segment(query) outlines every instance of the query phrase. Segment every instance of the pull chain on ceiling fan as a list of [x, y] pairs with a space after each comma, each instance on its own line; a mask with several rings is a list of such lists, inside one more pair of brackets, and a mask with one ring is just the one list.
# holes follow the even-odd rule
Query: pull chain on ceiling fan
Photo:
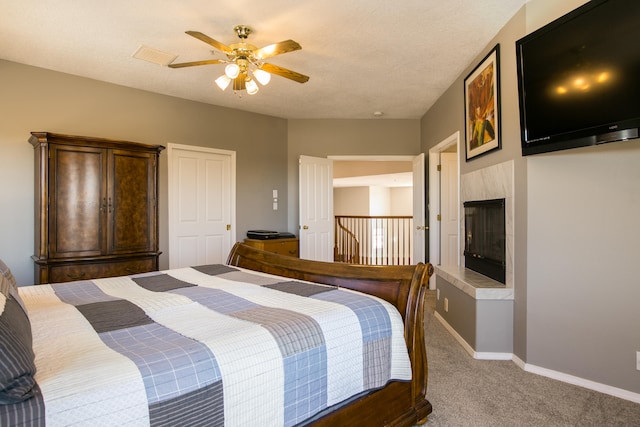
[[268, 85], [272, 74], [278, 75], [300, 83], [306, 83], [310, 77], [279, 66], [264, 62], [265, 59], [281, 54], [301, 49], [301, 45], [291, 39], [259, 48], [245, 42], [252, 29], [245, 25], [238, 25], [233, 28], [241, 42], [228, 46], [200, 32], [194, 31], [186, 31], [186, 34], [198, 39], [221, 51], [227, 56], [226, 60], [215, 59], [181, 63], [169, 64], [169, 68], [179, 68], [222, 63], [226, 63], [225, 73], [214, 81], [223, 92], [233, 81], [233, 89], [235, 93], [239, 91], [246, 90], [248, 94], [252, 95], [258, 92], [259, 88], [256, 81], [263, 85]]

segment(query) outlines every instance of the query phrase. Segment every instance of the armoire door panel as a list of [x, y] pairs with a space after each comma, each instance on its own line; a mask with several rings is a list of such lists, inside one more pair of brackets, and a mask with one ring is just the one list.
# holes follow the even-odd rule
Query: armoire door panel
[[112, 185], [108, 192], [108, 199], [109, 207], [108, 214], [111, 227], [111, 232], [109, 242], [109, 252], [112, 253], [153, 250], [153, 246], [156, 239], [154, 233], [156, 228], [154, 222], [156, 215], [149, 214], [155, 212], [155, 193], [153, 189], [153, 177], [155, 177], [155, 156], [147, 153], [128, 152], [120, 150], [113, 150], [110, 160], [109, 173], [113, 173], [113, 178], [109, 181]]
[[53, 146], [51, 152], [50, 174], [51, 182], [49, 200], [51, 214], [49, 224], [50, 257], [64, 257], [95, 256], [106, 252], [106, 241], [101, 233], [95, 231], [104, 229], [106, 218], [104, 211], [104, 200], [106, 188], [103, 177], [106, 164], [106, 150], [71, 146]]

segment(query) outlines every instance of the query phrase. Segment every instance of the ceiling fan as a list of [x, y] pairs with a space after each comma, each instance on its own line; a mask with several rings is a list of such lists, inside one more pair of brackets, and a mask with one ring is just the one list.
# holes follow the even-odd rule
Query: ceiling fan
[[256, 80], [263, 85], [268, 84], [272, 74], [278, 75], [300, 83], [306, 83], [310, 77], [279, 66], [264, 62], [265, 59], [281, 54], [301, 49], [301, 45], [292, 40], [287, 40], [259, 48], [245, 42], [252, 29], [245, 25], [238, 25], [233, 28], [241, 42], [228, 46], [198, 31], [186, 31], [187, 34], [204, 42], [226, 54], [227, 59], [214, 59], [180, 63], [174, 63], [167, 65], [171, 68], [179, 68], [211, 64], [226, 63], [225, 73], [214, 81], [224, 91], [232, 81], [234, 92], [245, 90], [251, 95], [257, 93], [259, 89]]

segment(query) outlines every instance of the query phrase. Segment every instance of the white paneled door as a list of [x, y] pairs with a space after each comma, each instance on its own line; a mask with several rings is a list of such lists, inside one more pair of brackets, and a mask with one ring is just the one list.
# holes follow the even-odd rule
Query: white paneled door
[[299, 163], [299, 206], [300, 228], [299, 232], [300, 258], [321, 261], [333, 261], [334, 232], [333, 227], [333, 161], [329, 159], [306, 156], [300, 156]]
[[169, 234], [169, 268], [178, 268], [190, 266], [225, 262], [235, 239], [235, 152], [202, 147], [173, 144], [168, 144]]
[[457, 153], [443, 153], [440, 154], [441, 168], [440, 196], [441, 228], [441, 265], [456, 266], [459, 262], [459, 215], [458, 192], [458, 184]]

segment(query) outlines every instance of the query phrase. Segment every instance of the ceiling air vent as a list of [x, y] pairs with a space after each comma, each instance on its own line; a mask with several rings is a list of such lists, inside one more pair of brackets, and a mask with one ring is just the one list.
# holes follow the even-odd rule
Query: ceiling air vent
[[178, 56], [170, 53], [165, 52], [143, 45], [141, 45], [132, 55], [134, 58], [139, 59], [159, 65], [166, 66], [174, 61]]

